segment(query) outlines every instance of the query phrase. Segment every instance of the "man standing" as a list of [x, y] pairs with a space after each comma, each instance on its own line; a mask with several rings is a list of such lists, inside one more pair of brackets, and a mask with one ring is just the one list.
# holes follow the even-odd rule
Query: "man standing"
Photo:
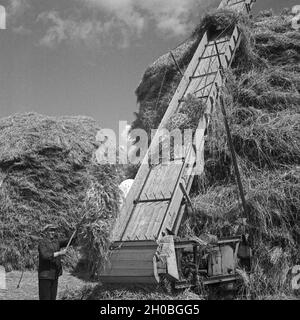
[[44, 235], [43, 239], [39, 243], [38, 252], [39, 250], [39, 266], [38, 270], [39, 284], [39, 300], [56, 300], [58, 283], [58, 279], [62, 274], [62, 268], [61, 257], [65, 255], [67, 251], [66, 249], [61, 249], [66, 247], [68, 243], [69, 239], [59, 240], [61, 241], [55, 239], [55, 233], [57, 228], [53, 225], [47, 225], [42, 231]]

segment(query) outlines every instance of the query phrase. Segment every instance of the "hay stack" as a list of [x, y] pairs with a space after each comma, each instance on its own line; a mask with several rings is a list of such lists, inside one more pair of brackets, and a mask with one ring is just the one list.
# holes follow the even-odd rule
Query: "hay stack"
[[[253, 242], [255, 260], [253, 274], [249, 281], [247, 289], [251, 296], [273, 295], [275, 292], [286, 293], [288, 287], [287, 270], [300, 261], [298, 249], [300, 244], [300, 182], [299, 178], [300, 166], [300, 116], [299, 112], [300, 92], [299, 80], [300, 76], [300, 42], [299, 33], [293, 30], [290, 23], [291, 13], [286, 9], [279, 17], [270, 12], [261, 13], [253, 22], [245, 20], [243, 16], [238, 19], [244, 34], [242, 45], [237, 52], [232, 71], [228, 72], [225, 94], [228, 105], [228, 115], [234, 143], [238, 158], [251, 217], [248, 226]], [[194, 203], [198, 213], [197, 224], [186, 223], [181, 230], [182, 237], [191, 233], [197, 236], [206, 231], [221, 236], [234, 235], [240, 229], [239, 220], [242, 210], [238, 194], [221, 111], [218, 106], [212, 119], [205, 151], [205, 170], [194, 196]], [[147, 127], [151, 123], [153, 128], [157, 127], [180, 80], [180, 76], [174, 67], [163, 57], [147, 70], [142, 82], [136, 90], [140, 108], [135, 126]], [[191, 39], [202, 37], [202, 26], [216, 28], [230, 25], [236, 14], [217, 10], [207, 16], [196, 30]], [[187, 66], [196, 46], [192, 46], [189, 53], [183, 49], [182, 56], [177, 57], [183, 69]], [[169, 70], [167, 76], [162, 91], [160, 87], [165, 69]], [[188, 119], [183, 119], [183, 123], [189, 123]], [[148, 113], [153, 117], [147, 118]]]
[[[96, 165], [91, 157], [98, 146], [95, 139], [99, 127], [93, 119], [85, 117], [66, 117], [58, 118], [48, 117], [33, 113], [27, 114], [18, 114], [0, 120], [0, 184], [0, 264], [5, 265], [7, 270], [27, 268], [31, 269], [37, 267], [37, 242], [40, 236], [41, 227], [51, 222], [59, 225], [59, 236], [68, 236], [86, 209], [93, 212], [93, 220], [100, 219], [110, 219], [114, 204], [118, 199], [112, 181], [117, 181], [118, 175], [116, 168]], [[101, 207], [92, 204], [87, 201], [86, 194], [88, 189], [96, 184], [101, 203]], [[87, 225], [81, 234], [83, 238]], [[111, 181], [111, 185], [106, 184]]]

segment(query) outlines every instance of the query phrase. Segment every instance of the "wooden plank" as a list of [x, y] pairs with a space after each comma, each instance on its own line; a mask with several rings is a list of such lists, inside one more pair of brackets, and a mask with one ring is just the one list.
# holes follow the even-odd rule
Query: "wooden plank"
[[[179, 187], [179, 183], [182, 175], [184, 172], [184, 168], [183, 168], [180, 174], [176, 177], [177, 181], [177, 184], [173, 194], [172, 200], [168, 207], [167, 211], [163, 213], [160, 223], [156, 225], [154, 230], [156, 237], [159, 238], [162, 236], [162, 232], [166, 230], [166, 223], [168, 226], [168, 222], [172, 217], [174, 212], [176, 213], [179, 207], [182, 200], [183, 195]], [[189, 154], [191, 152], [192, 146], [190, 143], [190, 147], [186, 146], [189, 150]], [[175, 206], [174, 203], [178, 204], [177, 210], [174, 210]], [[189, 160], [189, 155], [188, 158]]]
[[[165, 203], [152, 203], [140, 204], [133, 214], [132, 222], [125, 234], [122, 240], [132, 239], [137, 236], [141, 239], [145, 237], [153, 239], [154, 231], [148, 228], [150, 224], [153, 227], [159, 215], [163, 215], [168, 204], [167, 202]], [[157, 198], [162, 198], [164, 193], [168, 198], [175, 187], [177, 177], [182, 166], [182, 165], [172, 162], [168, 165], [162, 165], [158, 172], [160, 179], [158, 181], [156, 176], [154, 182], [150, 176], [147, 182], [153, 188], [155, 183], [157, 185], [155, 191]], [[154, 197], [151, 191], [149, 196]], [[167, 186], [169, 187], [169, 190], [166, 190]]]
[[[123, 236], [120, 240], [124, 241], [133, 240], [138, 240], [134, 232], [134, 231], [138, 229], [141, 217], [141, 216], [143, 213], [143, 208], [146, 207], [142, 204], [140, 203], [136, 205], [135, 209], [132, 214], [130, 223], [129, 223], [127, 227], [124, 231], [124, 235]], [[145, 240], [143, 239], [138, 239], [141, 240]]]
[[[132, 186], [125, 200], [118, 219], [115, 224], [112, 234], [112, 240], [116, 241], [120, 240], [128, 221], [129, 220], [134, 206], [133, 202], [142, 186], [143, 186], [149, 172], [149, 165], [148, 163], [149, 149], [143, 161]], [[187, 86], [188, 86], [189, 77], [193, 76], [196, 68], [199, 62], [199, 59], [202, 55], [205, 49], [205, 45], [208, 43], [207, 37], [207, 33], [205, 33], [185, 73], [185, 77], [181, 81], [165, 114], [158, 129], [159, 130], [163, 129], [167, 124], [169, 119], [173, 113], [177, 111], [178, 105], [178, 100], [180, 100], [184, 94]], [[150, 147], [157, 145], [158, 140], [156, 134], [153, 139]]]
[[146, 237], [149, 238], [154, 239], [154, 235], [153, 231], [156, 221], [158, 221], [160, 217], [162, 209], [163, 208], [158, 208], [161, 210], [154, 210], [152, 218], [150, 222], [147, 227], [146, 231], [145, 232]]
[[110, 274], [120, 275], [121, 274], [126, 275], [149, 276], [154, 275], [153, 266], [153, 260], [150, 266], [150, 264], [146, 265], [141, 264], [137, 264], [134, 266], [128, 266], [121, 264], [114, 264], [112, 268], [110, 270]]
[[[160, 168], [157, 166], [155, 166], [152, 170], [148, 178], [143, 191], [141, 195], [141, 199], [146, 199], [146, 195], [151, 198], [153, 198], [155, 194], [155, 190], [153, 187], [157, 185], [157, 181], [160, 177], [161, 171], [160, 173]], [[151, 185], [152, 182], [155, 185]]]
[[136, 231], [139, 230], [142, 218], [143, 219], [145, 219], [144, 210], [146, 206], [150, 206], [154, 204], [150, 203], [144, 204], [141, 203], [137, 205], [135, 210], [132, 214], [131, 223], [128, 225], [123, 237], [122, 240], [126, 241], [127, 240], [138, 240], [138, 237], [140, 240], [144, 240], [144, 237], [140, 238]]
[[154, 241], [149, 240], [149, 241], [144, 240], [142, 241], [129, 241], [123, 242], [125, 241], [118, 242], [114, 242], [113, 245], [116, 250], [137, 250], [141, 249], [141, 247], [145, 249], [146, 250], [156, 250], [157, 246], [157, 243]]
[[137, 196], [139, 191], [144, 183], [145, 180], [150, 169], [148, 162], [149, 161], [144, 161], [141, 165], [133, 184], [127, 196], [124, 200], [124, 203], [122, 208], [117, 219], [116, 220], [112, 233], [111, 239], [112, 241], [116, 241], [121, 240], [121, 236], [124, 229], [131, 215], [131, 212], [134, 206], [133, 200], [134, 201], [135, 200]]
[[137, 268], [119, 268], [119, 265], [114, 265], [110, 270], [104, 271], [108, 273], [106, 273], [102, 274], [105, 275], [119, 277], [126, 276], [145, 277], [149, 277], [154, 276], [154, 272], [153, 265], [152, 263], [152, 268], [143, 269], [141, 268], [135, 267]]
[[141, 283], [144, 284], [157, 284], [157, 282], [154, 276], [150, 277], [142, 276], [121, 276], [117, 277], [113, 276], [102, 276], [101, 275], [100, 280], [102, 283], [108, 283], [127, 284]]
[[138, 260], [143, 261], [152, 261], [153, 257], [155, 256], [155, 252], [148, 253], [142, 252], [132, 252], [130, 253], [125, 253], [121, 255], [115, 255], [111, 256], [110, 261], [134, 261]]
[[162, 216], [166, 208], [165, 209], [157, 211], [154, 218], [151, 222], [147, 231], [147, 236], [151, 238], [156, 239], [156, 235], [155, 231], [160, 224], [161, 222]]
[[140, 220], [139, 226], [137, 230], [136, 229], [136, 234], [140, 235], [140, 237], [141, 237], [145, 236], [147, 228], [153, 217], [155, 210], [161, 210], [168, 204], [164, 202], [159, 202], [161, 203], [154, 203], [152, 204], [150, 203], [147, 209], [148, 210], [144, 210], [143, 215]]
[[139, 249], [141, 250], [113, 250], [110, 259], [113, 260], [135, 260], [139, 259], [143, 260], [152, 259], [155, 254], [156, 250], [148, 250], [144, 248]]
[[126, 268], [133, 269], [131, 268], [141, 267], [142, 269], [146, 269], [153, 268], [153, 255], [151, 259], [150, 258], [146, 260], [145, 259], [127, 260], [121, 260], [113, 259], [112, 258], [111, 263], [114, 264], [116, 263], [117, 268], [123, 269]]
[[173, 236], [166, 236], [161, 239], [159, 243], [160, 244], [159, 251], [159, 257], [165, 259], [167, 264], [167, 271], [170, 276], [177, 280], [179, 280], [179, 275], [177, 263], [176, 255]]

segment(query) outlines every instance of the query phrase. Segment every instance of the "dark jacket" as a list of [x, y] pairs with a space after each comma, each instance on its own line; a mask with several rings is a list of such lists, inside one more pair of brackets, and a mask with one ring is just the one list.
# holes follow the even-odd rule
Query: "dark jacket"
[[55, 240], [50, 240], [44, 239], [39, 242], [38, 250], [39, 252], [39, 264], [38, 273], [39, 279], [44, 279], [53, 280], [58, 279], [58, 277], [62, 275], [62, 268], [61, 257], [54, 258], [54, 253], [60, 251], [60, 249], [66, 247], [68, 243], [68, 239], [60, 240], [61, 241]]

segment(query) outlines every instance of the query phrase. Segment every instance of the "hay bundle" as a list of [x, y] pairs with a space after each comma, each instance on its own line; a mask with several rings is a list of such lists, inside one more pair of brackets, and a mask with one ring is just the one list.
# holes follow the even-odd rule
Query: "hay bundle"
[[190, 129], [194, 131], [197, 129], [200, 120], [204, 114], [205, 110], [205, 104], [190, 93], [185, 99], [178, 111], [178, 112], [173, 115], [169, 120], [166, 126], [167, 130], [171, 132], [174, 130], [179, 129], [181, 130]]
[[107, 260], [110, 243], [110, 232], [119, 211], [120, 193], [118, 185], [120, 180], [115, 178], [119, 175], [116, 167], [109, 164], [99, 166], [98, 164], [94, 163], [88, 168], [91, 175], [90, 184], [86, 194], [84, 205], [84, 209], [87, 215], [79, 234], [80, 243], [87, 265], [88, 272], [94, 277], [98, 275], [104, 262]]
[[[0, 162], [0, 175], [1, 179], [0, 196], [0, 239], [0, 264], [5, 265], [7, 269], [35, 268], [37, 264], [37, 242], [40, 236], [40, 228], [51, 222], [59, 225], [59, 235], [64, 237], [69, 235], [85, 210], [85, 201], [87, 188], [95, 178], [94, 171], [90, 169], [93, 154], [98, 146], [95, 139], [99, 127], [93, 119], [85, 117], [70, 117], [54, 118], [31, 113], [29, 114], [19, 114], [0, 120], [0, 145], [1, 149]], [[105, 182], [104, 175], [98, 183]], [[109, 194], [111, 189], [107, 189]], [[103, 170], [99, 167], [99, 171]]]

